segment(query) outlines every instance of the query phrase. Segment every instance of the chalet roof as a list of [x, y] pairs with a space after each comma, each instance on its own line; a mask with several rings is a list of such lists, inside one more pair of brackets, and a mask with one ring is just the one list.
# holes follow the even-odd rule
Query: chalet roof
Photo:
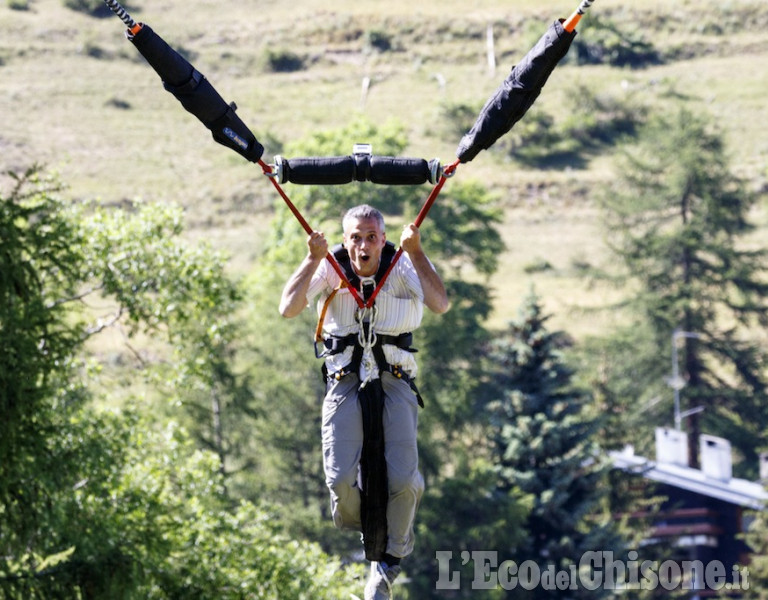
[[768, 499], [768, 492], [762, 483], [736, 478], [724, 479], [710, 476], [701, 470], [682, 465], [655, 461], [635, 455], [633, 449], [628, 448], [621, 452], [614, 452], [610, 454], [614, 466], [629, 472], [641, 474], [648, 479], [702, 495], [752, 509], [764, 508]]

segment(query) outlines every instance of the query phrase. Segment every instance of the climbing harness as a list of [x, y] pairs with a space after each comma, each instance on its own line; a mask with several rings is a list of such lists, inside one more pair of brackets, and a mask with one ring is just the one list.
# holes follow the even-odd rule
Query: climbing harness
[[[379, 267], [374, 277], [360, 278], [352, 267], [347, 250], [340, 244], [331, 249], [331, 254], [346, 276], [329, 294], [323, 303], [315, 331], [315, 354], [318, 359], [342, 353], [350, 346], [355, 346], [349, 364], [337, 372], [328, 373], [323, 364], [323, 374], [326, 379], [339, 379], [352, 372], [357, 373], [362, 372], [366, 374], [360, 382], [363, 388], [375, 373], [389, 372], [397, 378], [407, 381], [416, 395], [419, 405], [423, 407], [423, 400], [412, 378], [398, 365], [390, 365], [386, 360], [382, 346], [391, 345], [412, 353], [418, 352], [412, 346], [413, 334], [409, 332], [396, 335], [377, 334], [375, 325], [378, 310], [375, 304], [368, 306], [368, 302], [381, 287], [382, 283], [391, 270], [397, 253], [393, 242], [387, 241], [382, 250]], [[358, 324], [358, 332], [341, 337], [331, 335], [323, 336], [323, 326], [330, 303], [339, 291], [350, 286], [357, 290], [367, 304], [356, 310], [355, 318]]]
[[[414, 222], [417, 227], [421, 225], [449, 177], [453, 176], [459, 164], [469, 162], [481, 151], [490, 147], [524, 115], [539, 95], [550, 74], [569, 49], [576, 34], [575, 27], [595, 0], [582, 0], [576, 11], [567, 19], [555, 21], [487, 101], [473, 126], [460, 140], [454, 162], [443, 169], [438, 160], [373, 156], [370, 145], [354, 145], [352, 156], [287, 159], [277, 155], [272, 166], [261, 159], [265, 149], [236, 113], [236, 103], [227, 103], [204, 76], [145, 24], [136, 22], [116, 0], [104, 0], [107, 5], [127, 26], [126, 36], [159, 75], [165, 89], [210, 130], [215, 141], [235, 151], [251, 162], [257, 163], [307, 234], [314, 232], [281, 186], [285, 183], [320, 185], [332, 185], [367, 181], [384, 185], [415, 185], [430, 182], [433, 187]], [[365, 373], [359, 391], [365, 433], [360, 480], [364, 548], [368, 560], [380, 561], [386, 549], [387, 535], [386, 510], [388, 494], [382, 418], [384, 397], [380, 374], [387, 372], [409, 383], [423, 407], [423, 402], [411, 378], [397, 365], [388, 365], [382, 345], [390, 344], [414, 353], [411, 333], [394, 336], [376, 334], [377, 310], [375, 300], [403, 251], [388, 244], [382, 254], [382, 263], [374, 278], [358, 278], [339, 249], [327, 253], [326, 259], [340, 278], [340, 283], [329, 295], [321, 312], [315, 335], [315, 351], [318, 358], [332, 356], [353, 345], [352, 358], [348, 365], [337, 373], [324, 373], [328, 384], [351, 373]], [[339, 291], [347, 288], [357, 305], [358, 332], [345, 337], [323, 336], [323, 323], [330, 303]]]

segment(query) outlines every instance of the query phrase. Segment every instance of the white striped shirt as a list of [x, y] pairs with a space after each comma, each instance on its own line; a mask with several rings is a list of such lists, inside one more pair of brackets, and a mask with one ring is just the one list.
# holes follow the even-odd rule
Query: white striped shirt
[[[395, 335], [412, 331], [420, 326], [423, 314], [423, 290], [417, 273], [409, 257], [404, 252], [393, 268], [375, 300], [376, 312], [373, 331], [378, 334]], [[359, 332], [360, 327], [356, 318], [358, 306], [348, 288], [341, 288], [330, 303], [323, 325], [323, 334], [341, 337]], [[325, 259], [314, 273], [306, 296], [309, 302], [319, 294], [317, 309], [319, 315], [328, 296], [340, 284], [340, 277]], [[416, 377], [417, 365], [412, 353], [385, 343], [383, 349], [387, 362], [392, 365], [399, 365], [410, 377]], [[335, 372], [349, 364], [353, 350], [351, 345], [342, 353], [327, 357], [326, 364], [329, 372]], [[372, 364], [370, 355], [361, 362], [361, 381], [378, 376], [376, 367], [365, 367]]]

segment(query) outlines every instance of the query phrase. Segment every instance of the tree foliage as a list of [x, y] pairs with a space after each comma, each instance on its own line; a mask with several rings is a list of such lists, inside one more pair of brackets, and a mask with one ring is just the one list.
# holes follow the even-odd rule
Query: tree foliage
[[56, 439], [59, 426], [66, 421], [63, 410], [82, 401], [82, 390], [67, 384], [74, 368], [73, 353], [81, 342], [80, 331], [67, 323], [68, 311], [64, 299], [76, 296], [79, 268], [82, 259], [79, 233], [75, 225], [60, 216], [60, 202], [49, 194], [50, 183], [37, 178], [34, 168], [24, 175], [16, 177], [9, 197], [0, 198], [0, 340], [4, 351], [0, 353], [0, 411], [3, 415], [0, 438], [0, 505], [2, 556], [12, 556], [39, 533], [39, 519], [34, 508], [45, 504], [55, 490], [68, 481], [70, 485], [76, 482], [72, 463], [59, 464], [52, 440]]
[[627, 28], [622, 29], [617, 23], [598, 14], [593, 14], [580, 28], [581, 35], [574, 40], [573, 48], [568, 58], [578, 64], [607, 64], [623, 67], [641, 68], [651, 65], [660, 63], [662, 59], [660, 53], [646, 37], [643, 29], [639, 27], [633, 31]]
[[[708, 119], [685, 110], [668, 115], [657, 115], [642, 131], [639, 142], [626, 153], [615, 184], [606, 195], [606, 223], [611, 247], [626, 269], [634, 293], [629, 303], [647, 322], [654, 335], [656, 348], [670, 348], [671, 340], [680, 344], [680, 372], [686, 384], [681, 393], [684, 410], [704, 406], [704, 413], [689, 416], [693, 459], [701, 427], [732, 440], [745, 459], [741, 474], [754, 475], [757, 463], [757, 450], [766, 444], [765, 433], [768, 416], [765, 399], [764, 354], [748, 331], [768, 323], [768, 305], [764, 302], [768, 288], [762, 276], [766, 255], [764, 250], [744, 242], [753, 228], [748, 216], [754, 200], [742, 181], [730, 172], [721, 136], [712, 130]], [[638, 394], [643, 387], [657, 387], [658, 382], [640, 378], [634, 383]], [[669, 364], [669, 354], [656, 351], [656, 364]], [[675, 330], [686, 332], [684, 339], [673, 339]]]
[[[536, 561], [544, 572], [552, 564], [556, 571], [567, 570], [587, 551], [596, 548], [620, 552], [623, 548], [610, 514], [602, 514], [603, 501], [608, 491], [604, 486], [609, 466], [604, 462], [595, 437], [596, 421], [587, 410], [589, 396], [572, 385], [573, 370], [566, 364], [562, 352], [567, 342], [561, 332], [549, 332], [539, 299], [532, 293], [521, 308], [520, 315], [506, 335], [495, 340], [491, 356], [497, 398], [488, 404], [497, 478], [497, 490], [521, 503], [531, 503], [524, 522], [525, 538], [507, 550], [521, 563], [526, 560]], [[539, 598], [549, 597], [544, 589], [537, 592]], [[554, 589], [552, 597], [559, 597], [560, 591]]]
[[768, 514], [765, 509], [751, 513], [750, 524], [742, 537], [752, 551], [747, 569], [749, 576], [749, 588], [743, 591], [743, 599], [748, 600], [766, 600], [768, 596]]
[[[111, 323], [124, 322], [132, 329], [162, 335], [172, 350], [164, 376], [170, 381], [195, 370], [199, 386], [215, 384], [218, 336], [224, 330], [221, 311], [231, 310], [237, 299], [236, 287], [227, 279], [219, 256], [202, 247], [190, 247], [180, 239], [181, 223], [177, 208], [141, 206], [131, 214], [62, 200], [61, 187], [34, 168], [16, 177], [9, 194], [0, 198], [1, 259], [0, 320], [3, 419], [0, 429], [0, 597], [9, 599], [52, 598], [337, 598], [360, 586], [358, 571], [344, 569], [313, 544], [291, 540], [282, 533], [270, 510], [245, 501], [234, 506], [226, 490], [219, 456], [200, 450], [174, 421], [158, 422], [156, 412], [130, 398], [119, 410], [97, 409], [112, 403], [82, 351], [87, 340]], [[110, 313], [93, 321], [86, 305], [98, 297], [100, 306], [109, 301]]]

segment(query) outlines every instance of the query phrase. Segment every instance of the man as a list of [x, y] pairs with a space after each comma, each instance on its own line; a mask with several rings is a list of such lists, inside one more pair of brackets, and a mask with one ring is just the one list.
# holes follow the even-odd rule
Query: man
[[[404, 227], [399, 243], [403, 252], [375, 298], [374, 308], [361, 309], [326, 258], [329, 246], [322, 232], [313, 232], [308, 239], [308, 254], [284, 286], [279, 312], [286, 318], [296, 317], [319, 294], [318, 311], [321, 316], [327, 387], [322, 413], [323, 462], [335, 526], [363, 531], [366, 555], [371, 561], [371, 576], [365, 588], [365, 600], [385, 600], [391, 597], [391, 584], [400, 571], [400, 559], [413, 552], [415, 513], [425, 485], [418, 469], [417, 422], [419, 398], [412, 381], [418, 372], [410, 342], [410, 332], [421, 324], [424, 304], [435, 313], [445, 313], [449, 305], [444, 285], [424, 252], [418, 228], [413, 223]], [[343, 246], [333, 251], [348, 280], [367, 298], [392, 260], [393, 246], [387, 243], [383, 215], [373, 207], [363, 205], [350, 209], [343, 218]], [[376, 486], [384, 486], [383, 535], [376, 527]], [[381, 438], [381, 448], [375, 445]]]

